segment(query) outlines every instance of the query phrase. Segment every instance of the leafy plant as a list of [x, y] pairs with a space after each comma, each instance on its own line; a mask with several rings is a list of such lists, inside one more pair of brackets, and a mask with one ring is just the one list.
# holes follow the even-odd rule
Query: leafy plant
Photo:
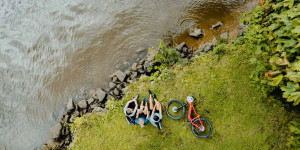
[[155, 56], [157, 62], [159, 62], [164, 65], [168, 66], [172, 66], [173, 65], [177, 62], [181, 60], [181, 58], [179, 54], [177, 53], [175, 49], [171, 48], [166, 46], [164, 42], [161, 40], [159, 40], [159, 45], [158, 52]]
[[300, 148], [300, 119], [299, 119], [292, 121], [289, 125], [289, 129], [292, 134], [288, 140], [287, 145], [288, 146], [291, 148]]

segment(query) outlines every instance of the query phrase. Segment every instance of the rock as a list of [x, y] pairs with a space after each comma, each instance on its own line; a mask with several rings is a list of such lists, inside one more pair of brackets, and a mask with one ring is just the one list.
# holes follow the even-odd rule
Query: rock
[[239, 26], [239, 30], [238, 37], [243, 36], [245, 34], [247, 29], [246, 30], [247, 26], [247, 25], [242, 24], [244, 23], [240, 23]]
[[67, 103], [67, 112], [70, 112], [75, 109], [75, 106], [73, 101], [72, 98], [69, 98], [68, 102]]
[[137, 70], [137, 63], [134, 63], [131, 68], [134, 72], [135, 71]]
[[81, 113], [86, 114], [87, 110], [88, 109], [85, 109], [81, 111], [83, 112]]
[[70, 116], [69, 115], [65, 115], [63, 121], [67, 123], [68, 123], [69, 118]]
[[125, 80], [126, 76], [127, 75], [123, 72], [119, 70], [115, 72], [115, 74], [120, 81], [123, 82]]
[[141, 75], [142, 74], [146, 72], [142, 69], [138, 69], [138, 71]]
[[47, 146], [51, 148], [50, 149], [58, 148], [59, 147], [59, 143], [51, 139], [47, 141]]
[[195, 38], [200, 38], [204, 36], [204, 31], [201, 29], [195, 29], [188, 35]]
[[101, 105], [99, 104], [94, 104], [89, 107], [92, 109], [96, 108], [94, 107], [99, 107]]
[[109, 89], [111, 89], [115, 88], [116, 84], [112, 82], [110, 82], [109, 85]]
[[105, 104], [104, 105], [103, 103], [99, 105], [103, 108], [105, 108]]
[[217, 39], [214, 37], [211, 43], [212, 43], [213, 46], [215, 46], [217, 42]]
[[116, 88], [120, 90], [122, 87], [119, 83], [116, 87], [118, 87]]
[[106, 91], [105, 93], [102, 89], [98, 88], [96, 91], [96, 94], [97, 98], [99, 101], [100, 102], [104, 100], [106, 96]]
[[202, 49], [203, 52], [207, 52], [213, 50], [213, 45], [210, 43], [206, 43], [199, 49]]
[[145, 59], [141, 59], [139, 62], [140, 65], [143, 65], [145, 61]]
[[90, 92], [89, 96], [95, 98], [96, 98], [96, 90], [94, 89], [90, 89], [90, 91], [88, 92]]
[[61, 133], [62, 125], [59, 123], [56, 124], [56, 125], [52, 127], [50, 131], [50, 135], [52, 139], [56, 139], [59, 138], [59, 137]]
[[105, 109], [100, 107], [95, 107], [92, 112], [101, 111], [105, 111]]
[[186, 47], [184, 47], [182, 51], [183, 53], [187, 53], [188, 52], [188, 48]]
[[147, 77], [148, 76], [144, 74], [140, 76], [140, 79]]
[[84, 99], [78, 102], [78, 107], [82, 109], [88, 108], [87, 107], [87, 101]]
[[223, 24], [222, 23], [220, 20], [217, 24], [211, 26], [211, 29], [214, 29], [219, 27]]
[[89, 105], [93, 103], [94, 102], [94, 98], [89, 98], [87, 101]]
[[220, 37], [220, 38], [224, 39], [228, 39], [229, 37], [229, 33], [227, 32], [225, 32], [221, 34]]
[[126, 83], [125, 81], [124, 85], [125, 87], [129, 86], [129, 83]]
[[131, 72], [128, 70], [126, 70], [125, 73], [127, 76], [130, 76]]
[[74, 121], [75, 116], [73, 115], [72, 115], [69, 120], [70, 123], [73, 123]]
[[79, 115], [79, 111], [74, 111], [73, 115]]
[[182, 51], [184, 47], [188, 47], [187, 46], [185, 42], [180, 43], [182, 44], [177, 45], [175, 49], [180, 52], [182, 52]]
[[137, 68], [138, 69], [142, 69], [144, 67], [142, 65], [138, 65]]
[[119, 95], [120, 93], [118, 89], [116, 87], [113, 92], [114, 95]]
[[181, 52], [180, 57], [184, 58], [186, 56], [184, 55], [186, 54], [182, 53]]
[[137, 77], [138, 73], [136, 72], [132, 72], [131, 78], [133, 79]]

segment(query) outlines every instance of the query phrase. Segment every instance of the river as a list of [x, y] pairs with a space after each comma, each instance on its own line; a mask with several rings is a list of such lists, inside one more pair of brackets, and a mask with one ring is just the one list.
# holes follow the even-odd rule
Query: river
[[[257, 0], [134, 0], [71, 0], [0, 0], [0, 149], [37, 149], [50, 138], [49, 133], [50, 128], [59, 120], [65, 108], [68, 97], [74, 97], [84, 90], [89, 88], [106, 87], [109, 79], [107, 76], [118, 69], [126, 70], [137, 58], [136, 49], [140, 47], [146, 48], [158, 45], [157, 39], [173, 40], [178, 43], [185, 40], [188, 44], [196, 43], [197, 46], [205, 41], [208, 41], [222, 32], [237, 27], [239, 18], [242, 13], [253, 9], [257, 4]], [[204, 28], [207, 37], [197, 41], [187, 36], [187, 31], [196, 27]], [[220, 20], [224, 24], [217, 30], [210, 30], [209, 25], [216, 24]]]

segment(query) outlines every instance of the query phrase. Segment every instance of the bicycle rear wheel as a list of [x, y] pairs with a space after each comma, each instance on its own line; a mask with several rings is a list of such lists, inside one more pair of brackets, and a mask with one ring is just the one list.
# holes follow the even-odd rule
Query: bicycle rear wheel
[[199, 138], [206, 138], [210, 136], [212, 132], [212, 128], [213, 129], [211, 124], [208, 120], [201, 118], [202, 123], [204, 127], [205, 128], [200, 128], [202, 127], [200, 122], [199, 119], [194, 120], [193, 123], [198, 125], [200, 127], [194, 126], [196, 125], [191, 125], [191, 129], [194, 135], [198, 137]]
[[166, 109], [167, 115], [171, 118], [176, 120], [182, 118], [185, 112], [185, 106], [183, 102], [179, 100], [175, 99], [172, 100], [167, 103]]

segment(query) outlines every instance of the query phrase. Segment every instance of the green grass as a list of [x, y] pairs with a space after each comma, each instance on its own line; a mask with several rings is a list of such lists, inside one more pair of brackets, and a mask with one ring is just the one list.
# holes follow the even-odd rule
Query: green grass
[[[129, 86], [123, 99], [117, 102], [111, 100], [107, 104], [109, 111], [104, 115], [99, 115], [102, 113], [97, 113], [89, 115], [76, 119], [73, 126], [75, 138], [72, 149], [231, 149], [285, 149], [286, 139], [286, 126], [289, 114], [280, 104], [270, 103], [263, 95], [260, 91], [250, 85], [250, 74], [253, 69], [248, 63], [249, 55], [246, 49], [242, 47], [238, 49], [232, 47], [223, 54], [221, 58], [215, 59], [215, 54], [211, 53], [194, 58], [194, 62], [186, 66], [178, 65], [167, 71], [168, 72], [162, 80], [156, 82], [151, 85], [150, 78], [145, 78]], [[149, 98], [148, 89], [150, 89], [157, 95], [157, 99], [162, 102], [163, 110], [162, 130], [160, 131], [149, 122], [143, 129], [137, 125], [128, 125], [122, 110], [126, 102], [138, 93], [142, 94], [139, 100], [144, 96]], [[202, 116], [212, 123], [213, 127], [213, 133], [209, 138], [203, 139], [196, 138], [192, 133], [190, 126], [186, 126], [186, 113], [181, 120], [172, 120], [166, 115], [165, 106], [169, 100], [176, 98], [184, 101], [188, 95], [196, 96], [195, 106], [198, 113], [202, 113], [204, 108], [211, 112]]]

